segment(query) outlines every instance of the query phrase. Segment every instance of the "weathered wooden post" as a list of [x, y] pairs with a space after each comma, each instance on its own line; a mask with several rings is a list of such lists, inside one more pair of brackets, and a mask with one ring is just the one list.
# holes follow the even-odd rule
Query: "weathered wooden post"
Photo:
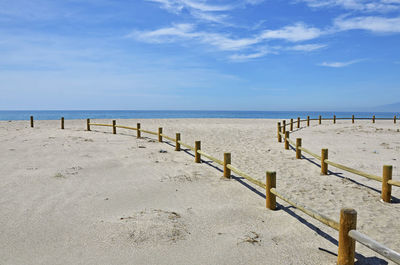
[[297, 128], [300, 128], [300, 117], [298, 117], [297, 120]]
[[162, 127], [158, 128], [158, 142], [162, 142], [163, 141], [162, 138], [162, 133], [163, 129], [161, 128]]
[[375, 123], [375, 115], [373, 115], [372, 122]]
[[113, 130], [113, 134], [116, 134], [116, 120], [113, 120], [112, 123]]
[[181, 140], [181, 136], [180, 133], [176, 133], [176, 137], [175, 146], [176, 144], [175, 149], [175, 151], [180, 151], [180, 145], [179, 141]]
[[382, 189], [381, 197], [384, 202], [390, 203], [391, 199], [391, 195], [392, 185], [391, 185], [387, 182], [392, 179], [392, 166], [390, 165], [385, 165], [384, 164], [383, 169]]
[[293, 131], [293, 119], [291, 119], [290, 122], [290, 131]]
[[397, 118], [395, 114], [394, 119], [394, 124], [396, 124], [396, 120]]
[[333, 119], [333, 123], [336, 124], [336, 115], [334, 115]]
[[61, 129], [64, 129], [64, 117], [61, 117]]
[[309, 128], [310, 124], [310, 116], [307, 116], [307, 125]]
[[195, 163], [201, 163], [201, 155], [197, 152], [201, 150], [201, 141], [195, 141]]
[[302, 140], [301, 138], [297, 138], [296, 141], [296, 159], [301, 159], [301, 149], [300, 149], [302, 144]]
[[277, 132], [278, 142], [282, 142], [281, 131], [281, 124], [279, 121], [277, 124]]
[[328, 164], [324, 161], [328, 159], [328, 149], [322, 149], [321, 152], [321, 174], [323, 175], [327, 175], [328, 173]]
[[137, 123], [137, 138], [140, 138], [141, 136], [141, 124], [139, 123]]
[[276, 188], [276, 172], [266, 172], [266, 208], [267, 208], [271, 210], [275, 210], [276, 208], [276, 195], [271, 192], [271, 188]]
[[90, 124], [90, 119], [87, 119], [87, 131], [91, 131]]
[[224, 162], [223, 167], [224, 169], [223, 173], [223, 177], [228, 178], [232, 177], [231, 176], [231, 171], [228, 167], [231, 163], [231, 153], [224, 153]]
[[323, 116], [319, 115], [319, 124], [322, 124], [322, 117]]
[[30, 116], [30, 125], [33, 129], [34, 125], [34, 120], [33, 116]]
[[282, 133], [285, 134], [286, 130], [286, 120], [283, 120], [282, 123], [283, 123], [282, 128]]
[[337, 265], [354, 265], [355, 251], [355, 240], [349, 236], [349, 232], [356, 229], [357, 219], [357, 213], [354, 209], [346, 208], [342, 208], [340, 214], [339, 240], [338, 256]]
[[288, 150], [289, 150], [289, 141], [288, 143], [289, 136], [289, 132], [287, 132], [289, 131], [285, 132], [285, 140], [284, 138], [285, 142], [285, 149]]
[[352, 115], [352, 122], [354, 125], [355, 121], [355, 117], [356, 116]]

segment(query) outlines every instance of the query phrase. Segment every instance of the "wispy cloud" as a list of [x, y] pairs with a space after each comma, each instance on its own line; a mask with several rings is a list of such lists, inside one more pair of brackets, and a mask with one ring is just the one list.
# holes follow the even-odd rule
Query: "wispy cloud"
[[364, 60], [359, 59], [358, 60], [354, 60], [345, 62], [324, 62], [319, 64], [319, 66], [329, 67], [336, 68], [340, 68], [348, 66], [362, 61]]
[[267, 54], [272, 53], [276, 53], [268, 50], [269, 49], [264, 48], [260, 50], [261, 51], [245, 54], [234, 54], [230, 56], [229, 57], [230, 60], [240, 62], [246, 61], [263, 57]]
[[388, 33], [400, 33], [400, 17], [388, 18], [385, 17], [367, 16], [364, 17], [353, 17], [349, 18], [345, 17], [340, 17], [334, 20], [334, 26], [342, 31], [359, 29], [362, 30], [368, 30], [373, 32]]
[[272, 30], [266, 30], [262, 33], [260, 37], [263, 39], [281, 39], [293, 42], [303, 41], [313, 39], [318, 37], [322, 35], [322, 31], [319, 29], [314, 27], [310, 27], [302, 23], [296, 23], [296, 24], [288, 26], [283, 27], [282, 29]]
[[297, 45], [287, 48], [289, 50], [300, 51], [304, 51], [308, 52], [318, 50], [327, 47], [327, 45], [325, 44], [305, 44], [303, 45]]
[[315, 8], [340, 7], [347, 10], [363, 12], [388, 12], [400, 9], [400, 1], [396, 0], [299, 0], [296, 2], [304, 2], [308, 4], [308, 6]]

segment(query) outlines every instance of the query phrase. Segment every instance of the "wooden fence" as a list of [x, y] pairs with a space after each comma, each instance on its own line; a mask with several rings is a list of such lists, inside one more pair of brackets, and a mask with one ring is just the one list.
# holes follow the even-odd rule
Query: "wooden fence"
[[[339, 231], [339, 236], [338, 257], [337, 262], [341, 265], [353, 265], [355, 258], [355, 243], [356, 241], [366, 246], [377, 253], [399, 265], [400, 263], [400, 253], [390, 249], [357, 230], [356, 229], [357, 212], [353, 209], [341, 209], [339, 222], [321, 214], [314, 210], [293, 200], [287, 195], [276, 189], [276, 173], [268, 171], [266, 174], [266, 184], [254, 178], [238, 169], [231, 164], [231, 153], [224, 153], [224, 159], [220, 160], [201, 150], [201, 142], [196, 140], [194, 147], [181, 141], [181, 134], [177, 133], [175, 138], [166, 135], [162, 133], [162, 128], [159, 128], [157, 132], [150, 131], [142, 129], [139, 122], [136, 128], [132, 127], [116, 125], [116, 121], [114, 119], [111, 124], [104, 124], [92, 123], [88, 118], [86, 122], [87, 131], [91, 131], [91, 126], [101, 126], [112, 127], [112, 133], [116, 134], [118, 128], [133, 130], [137, 131], [137, 137], [141, 138], [141, 133], [145, 133], [158, 136], [158, 141], [163, 143], [163, 138], [167, 139], [175, 143], [175, 150], [180, 151], [182, 146], [187, 148], [195, 153], [195, 157], [194, 161], [201, 164], [201, 155], [222, 166], [223, 166], [223, 176], [226, 178], [231, 178], [231, 173], [233, 172], [266, 191], [266, 207], [271, 210], [276, 210], [276, 197], [277, 197], [298, 209], [311, 217], [332, 228]], [[278, 137], [283, 135], [279, 131], [282, 127], [278, 125], [278, 133]], [[64, 119], [62, 119], [62, 130], [64, 127]], [[31, 121], [33, 125], [33, 117]], [[287, 131], [285, 135], [289, 135]]]
[[[284, 138], [284, 145], [286, 150], [289, 150], [289, 145], [291, 145], [296, 152], [296, 158], [301, 159], [302, 155], [302, 151], [310, 155], [320, 161], [321, 167], [321, 175], [328, 175], [328, 165], [332, 166], [357, 175], [383, 183], [382, 184], [381, 195], [382, 201], [390, 203], [391, 201], [391, 196], [392, 186], [400, 187], [400, 181], [396, 181], [392, 179], [392, 175], [393, 167], [390, 165], [384, 165], [382, 176], [380, 176], [368, 173], [334, 162], [328, 159], [328, 149], [321, 149], [321, 156], [307, 149], [303, 146], [303, 142], [301, 138], [297, 138], [295, 142], [290, 139], [290, 131], [293, 131], [293, 118], [288, 125], [285, 120], [282, 123], [278, 122], [277, 127], [278, 129], [277, 134], [278, 142], [282, 142]], [[320, 115], [318, 119], [312, 119], [308, 116], [304, 121], [297, 117], [297, 128], [301, 128], [301, 122], [307, 122], [307, 127], [309, 127], [312, 120], [318, 120], [320, 125], [323, 120], [332, 120], [335, 125], [337, 119], [346, 120], [352, 120], [352, 123], [355, 123], [355, 120], [372, 120], [373, 124], [377, 120], [393, 120], [395, 124], [397, 122], [397, 118], [395, 115], [393, 119], [383, 118], [375, 118], [375, 115], [371, 118], [356, 118], [354, 115], [350, 118], [336, 118], [336, 115], [331, 118], [322, 118]], [[288, 131], [285, 127], [290, 126]]]

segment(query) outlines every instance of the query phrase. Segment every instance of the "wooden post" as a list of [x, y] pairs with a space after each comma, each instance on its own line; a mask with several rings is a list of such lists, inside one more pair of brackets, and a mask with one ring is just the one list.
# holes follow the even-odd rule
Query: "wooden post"
[[342, 208], [340, 214], [339, 240], [338, 256], [337, 265], [354, 265], [355, 251], [355, 240], [348, 235], [350, 230], [356, 230], [357, 217], [357, 213], [354, 209], [346, 208]]
[[322, 117], [323, 116], [319, 115], [319, 124], [322, 124]]
[[394, 119], [394, 124], [396, 124], [396, 120], [397, 118], [395, 114]]
[[180, 151], [180, 145], [179, 141], [181, 140], [181, 136], [180, 133], [176, 133], [176, 140], [175, 145], [176, 143], [175, 150], [176, 151]]
[[64, 129], [64, 117], [61, 117], [61, 129]]
[[355, 122], [355, 118], [353, 114], [352, 116], [352, 122], [354, 125]]
[[288, 140], [289, 136], [289, 132], [287, 132], [289, 131], [285, 132], [285, 149], [288, 150], [289, 150], [289, 144]]
[[333, 119], [333, 123], [336, 124], [336, 115], [334, 115]]
[[300, 148], [302, 145], [302, 140], [301, 138], [297, 138], [296, 141], [296, 159], [301, 159], [301, 152]]
[[382, 189], [381, 197], [384, 202], [390, 203], [391, 199], [391, 195], [392, 185], [391, 185], [387, 182], [392, 179], [392, 166], [390, 165], [385, 165], [384, 164], [383, 169]]
[[197, 152], [201, 150], [201, 142], [199, 141], [195, 141], [195, 163], [201, 163], [201, 155]]
[[300, 117], [298, 117], [297, 120], [297, 128], [300, 128]]
[[374, 114], [372, 119], [373, 123], [375, 123], [375, 116]]
[[280, 132], [281, 134], [281, 124], [279, 121], [277, 124], [277, 130], [278, 142], [282, 142], [282, 138]]
[[321, 174], [323, 175], [327, 175], [328, 173], [328, 164], [324, 161], [328, 159], [328, 149], [322, 149], [321, 152]]
[[290, 122], [290, 131], [293, 131], [293, 119], [291, 119]]
[[90, 128], [90, 119], [87, 119], [87, 131], [88, 131], [92, 130]]
[[282, 123], [283, 123], [282, 128], [282, 133], [285, 134], [286, 130], [286, 120], [283, 120]]
[[113, 129], [113, 134], [116, 134], [116, 120], [114, 120], [112, 121]]
[[140, 138], [141, 137], [141, 133], [140, 128], [141, 130], [141, 124], [139, 123], [137, 123], [137, 138]]
[[161, 127], [159, 128], [158, 129], [158, 141], [160, 142], [164, 141], [162, 139], [162, 131], [163, 131]]
[[33, 116], [30, 116], [30, 125], [33, 129], [34, 125], [34, 120]]
[[271, 188], [276, 188], [276, 172], [267, 172], [266, 175], [266, 208], [270, 209], [271, 210], [275, 210], [276, 208], [276, 195], [272, 193], [271, 192]]
[[310, 124], [310, 116], [307, 116], [307, 125], [309, 128]]
[[224, 162], [223, 166], [224, 170], [223, 173], [223, 177], [228, 178], [232, 177], [231, 176], [231, 170], [227, 167], [230, 163], [231, 165], [231, 153], [224, 153]]

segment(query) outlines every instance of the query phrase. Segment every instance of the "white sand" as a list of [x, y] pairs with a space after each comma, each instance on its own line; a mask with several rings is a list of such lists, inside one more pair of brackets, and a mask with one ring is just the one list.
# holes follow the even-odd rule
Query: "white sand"
[[[29, 121], [0, 122], [1, 171], [0, 200], [0, 264], [286, 264], [335, 264], [338, 233], [279, 200], [280, 210], [270, 211], [265, 208], [264, 190], [260, 189], [258, 194], [235, 180], [223, 180], [221, 172], [207, 164], [194, 164], [193, 157], [184, 152], [175, 152], [173, 146], [153, 141], [156, 137], [143, 134], [150, 138], [136, 139], [135, 132], [121, 129], [113, 136], [109, 127], [92, 127], [93, 132], [86, 132], [84, 120], [66, 120], [66, 130], [59, 130], [59, 121], [36, 121], [34, 129], [29, 128]], [[142, 128], [156, 131], [159, 126], [164, 128], [164, 133], [173, 137], [176, 132], [181, 132], [183, 141], [193, 146], [194, 140], [202, 140], [202, 150], [221, 159], [223, 152], [232, 152], [232, 165], [265, 182], [265, 171], [277, 170], [277, 189], [291, 195], [296, 200], [338, 221], [341, 207], [352, 207], [358, 211], [358, 230], [395, 250], [400, 251], [400, 203], [387, 204], [380, 201], [380, 183], [329, 167], [332, 171], [344, 177], [320, 175], [320, 168], [306, 160], [296, 160], [294, 150], [286, 151], [276, 139], [276, 120], [189, 119], [141, 120]], [[400, 180], [400, 125], [389, 121], [363, 122], [340, 121], [336, 125], [326, 122], [293, 133], [291, 137], [303, 137], [303, 146], [317, 153], [323, 147], [329, 148], [329, 159], [380, 176], [383, 164], [394, 165], [394, 179]], [[386, 264], [382, 257], [357, 243], [358, 264]], [[136, 127], [137, 120], [118, 120], [117, 124]], [[393, 187], [393, 196], [400, 199], [400, 188]]]

